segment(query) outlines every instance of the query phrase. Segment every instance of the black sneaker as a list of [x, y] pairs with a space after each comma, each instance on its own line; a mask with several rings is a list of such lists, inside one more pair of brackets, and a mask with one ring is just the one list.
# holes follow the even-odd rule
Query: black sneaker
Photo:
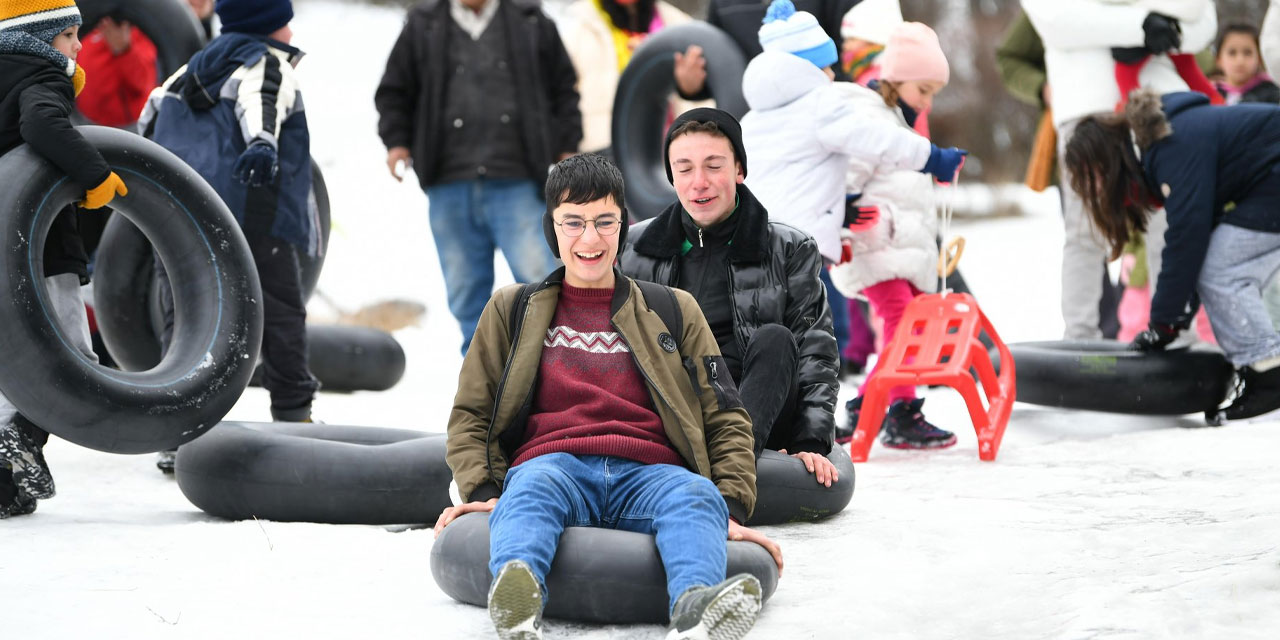
[[1240, 368], [1237, 372], [1234, 400], [1221, 413], [1228, 420], [1236, 420], [1256, 417], [1280, 408], [1280, 367], [1272, 368], [1259, 373], [1250, 366]]
[[156, 467], [165, 474], [173, 474], [175, 465], [177, 448], [158, 452], [156, 462]]
[[859, 419], [862, 400], [862, 395], [848, 401], [845, 406], [847, 417], [846, 425], [842, 427], [838, 425], [836, 426], [835, 441], [838, 444], [846, 444], [851, 442]]
[[40, 447], [14, 421], [0, 427], [0, 460], [3, 460], [11, 471], [14, 485], [18, 488], [19, 495], [28, 499], [51, 499], [56, 493], [54, 482]]
[[543, 597], [539, 582], [525, 562], [514, 559], [503, 566], [491, 586], [488, 597], [488, 610], [499, 640], [542, 640], [541, 624]]
[[762, 588], [757, 578], [746, 573], [736, 575], [714, 586], [690, 588], [678, 598], [673, 611], [666, 640], [736, 640], [745, 636], [753, 626], [762, 606]]
[[884, 446], [897, 449], [938, 449], [953, 446], [956, 442], [956, 437], [953, 433], [939, 428], [926, 421], [922, 413], [923, 397], [912, 400], [899, 400], [892, 404], [882, 424], [881, 433], [881, 441]]

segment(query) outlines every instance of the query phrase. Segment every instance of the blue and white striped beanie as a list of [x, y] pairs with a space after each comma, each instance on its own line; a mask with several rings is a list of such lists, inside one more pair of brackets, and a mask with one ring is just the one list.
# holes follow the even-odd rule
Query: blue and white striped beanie
[[69, 77], [75, 74], [77, 64], [52, 46], [53, 39], [67, 28], [82, 24], [82, 18], [74, 0], [0, 0], [0, 53], [28, 55], [45, 58], [66, 72]]
[[811, 13], [796, 10], [791, 0], [772, 0], [757, 36], [764, 51], [779, 51], [792, 54], [808, 60], [821, 69], [835, 64], [838, 60], [838, 53], [835, 44]]

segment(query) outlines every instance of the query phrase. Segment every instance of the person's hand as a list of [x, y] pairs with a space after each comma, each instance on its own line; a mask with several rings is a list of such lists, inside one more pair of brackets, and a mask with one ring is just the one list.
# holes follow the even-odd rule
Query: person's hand
[[1181, 45], [1181, 28], [1179, 22], [1174, 18], [1153, 12], [1147, 15], [1142, 24], [1144, 35], [1144, 45], [1152, 54], [1162, 54], [1178, 50]]
[[1051, 85], [1047, 82], [1042, 86], [1041, 95], [1043, 103], [1046, 108], [1052, 108], [1052, 92]]
[[478, 512], [485, 513], [492, 512], [496, 505], [498, 498], [495, 497], [483, 502], [470, 502], [447, 508], [441, 513], [434, 527], [434, 536], [438, 537], [444, 528], [453, 521], [459, 517], [468, 513]]
[[681, 94], [688, 96], [696, 95], [701, 91], [705, 83], [707, 75], [706, 68], [706, 61], [702, 54], [702, 47], [695, 45], [690, 45], [684, 53], [678, 52], [674, 54], [675, 59], [674, 72], [675, 82]]
[[[392, 176], [398, 181], [403, 181], [403, 177], [407, 173], [412, 162], [410, 150], [406, 147], [393, 147], [388, 150], [387, 161], [388, 168]], [[398, 165], [403, 163], [402, 170]]]
[[1180, 328], [1174, 325], [1151, 322], [1148, 328], [1137, 335], [1129, 346], [1129, 350], [1146, 352], [1155, 351], [1162, 351], [1177, 338], [1180, 332]]
[[118, 21], [109, 16], [105, 16], [100, 20], [98, 28], [109, 48], [113, 56], [117, 56], [128, 50], [131, 45], [132, 26], [129, 22], [122, 20]]
[[203, 20], [211, 16], [214, 10], [214, 0], [188, 0], [188, 3], [195, 14], [199, 19]]
[[98, 209], [108, 204], [117, 196], [124, 196], [128, 194], [128, 190], [124, 182], [115, 172], [111, 172], [107, 178], [99, 185], [87, 191], [85, 199], [76, 204], [83, 209]]
[[[801, 460], [808, 471], [814, 475], [817, 482], [829, 488], [839, 479], [837, 470], [832, 462], [824, 456], [810, 452], [801, 452], [794, 454], [788, 454]], [[787, 454], [787, 450], [783, 449], [779, 453]]]
[[847, 201], [844, 222], [845, 226], [852, 232], [864, 232], [869, 230], [877, 224], [880, 217], [880, 212], [878, 207], [874, 205], [867, 205], [859, 206], [853, 201]]
[[746, 527], [730, 519], [728, 526], [728, 541], [744, 541], [753, 542], [765, 548], [772, 556], [779, 570], [779, 577], [781, 577], [783, 569], [783, 557], [779, 545], [760, 532]]
[[954, 147], [948, 148], [941, 148], [932, 144], [931, 153], [921, 172], [932, 174], [940, 184], [948, 184], [954, 181], [963, 165], [968, 151]]
[[276, 149], [266, 142], [259, 140], [252, 143], [242, 152], [233, 168], [233, 176], [242, 183], [255, 187], [260, 187], [273, 183], [278, 170], [277, 155]]

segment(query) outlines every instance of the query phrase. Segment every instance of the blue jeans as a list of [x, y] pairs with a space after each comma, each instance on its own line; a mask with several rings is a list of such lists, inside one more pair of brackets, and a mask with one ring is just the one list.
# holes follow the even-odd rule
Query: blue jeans
[[490, 519], [490, 570], [494, 577], [509, 560], [525, 561], [543, 586], [564, 529], [569, 526], [610, 528], [653, 535], [666, 572], [670, 607], [690, 587], [715, 585], [726, 578], [728, 508], [713, 482], [682, 467], [664, 464], [649, 465], [621, 458], [556, 453], [539, 456], [512, 468], [506, 478], [504, 490]]
[[847, 299], [836, 289], [830, 277], [829, 272], [825, 265], [820, 270], [820, 278], [826, 290], [826, 298], [831, 311], [833, 330], [838, 346], [838, 351], [842, 360], [850, 339], [850, 319]]
[[1227, 224], [1220, 224], [1212, 231], [1207, 252], [1198, 280], [1197, 289], [1207, 313], [1218, 343], [1234, 366], [1242, 367], [1280, 354], [1280, 336], [1274, 328], [1262, 296], [1265, 284], [1280, 268], [1280, 234], [1247, 229]]
[[426, 189], [429, 200], [429, 218], [446, 286], [449, 309], [460, 325], [463, 336], [462, 353], [466, 354], [481, 314], [492, 293], [494, 279], [493, 256], [495, 248], [502, 251], [517, 282], [538, 282], [558, 266], [545, 240], [541, 221], [546, 206], [535, 182], [527, 179], [477, 179], [436, 185]]

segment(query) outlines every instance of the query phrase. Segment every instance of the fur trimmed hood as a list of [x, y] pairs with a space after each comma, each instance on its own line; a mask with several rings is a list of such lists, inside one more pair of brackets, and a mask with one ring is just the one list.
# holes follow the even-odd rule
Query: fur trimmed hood
[[1124, 110], [1124, 114], [1132, 132], [1135, 144], [1141, 152], [1147, 151], [1150, 147], [1172, 135], [1173, 129], [1169, 119], [1184, 110], [1211, 104], [1207, 96], [1193, 92], [1180, 92], [1161, 95], [1150, 89], [1140, 89], [1131, 94]]

